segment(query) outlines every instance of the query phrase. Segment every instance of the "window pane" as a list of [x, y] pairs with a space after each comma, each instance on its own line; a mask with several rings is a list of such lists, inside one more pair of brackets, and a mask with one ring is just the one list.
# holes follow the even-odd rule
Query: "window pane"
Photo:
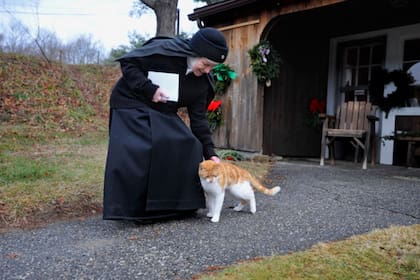
[[381, 44], [382, 45], [377, 45], [373, 46], [372, 60], [372, 64], [378, 64], [382, 65], [384, 61], [385, 53], [385, 46]]
[[352, 76], [352, 70], [349, 68], [348, 68], [343, 71], [343, 85], [346, 86], [350, 86], [351, 84], [352, 78], [353, 74]]
[[360, 60], [359, 64], [362, 65], [367, 65], [369, 64], [370, 56], [370, 48], [369, 46], [367, 47], [362, 47], [360, 50]]
[[404, 46], [404, 61], [410, 61], [415, 60], [420, 61], [420, 39], [412, 39], [414, 40], [409, 40], [405, 41]]
[[356, 66], [357, 64], [357, 48], [348, 48], [347, 51], [347, 64], [351, 66]]
[[352, 78], [351, 83], [352, 87], [354, 85], [357, 85], [356, 80], [356, 69], [352, 69], [352, 75], [351, 79]]
[[369, 80], [374, 76], [381, 72], [382, 70], [382, 66], [375, 66], [371, 68], [371, 72], [370, 75]]
[[362, 68], [360, 69], [359, 70], [358, 85], [367, 85], [369, 80], [369, 73], [368, 68]]

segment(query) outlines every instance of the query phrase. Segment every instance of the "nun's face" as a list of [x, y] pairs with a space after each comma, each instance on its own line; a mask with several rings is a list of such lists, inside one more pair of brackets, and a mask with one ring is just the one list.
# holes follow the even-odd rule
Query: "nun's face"
[[204, 57], [199, 57], [201, 58], [196, 59], [193, 65], [192, 66], [192, 71], [195, 76], [202, 76], [203, 74], [207, 74], [218, 64]]

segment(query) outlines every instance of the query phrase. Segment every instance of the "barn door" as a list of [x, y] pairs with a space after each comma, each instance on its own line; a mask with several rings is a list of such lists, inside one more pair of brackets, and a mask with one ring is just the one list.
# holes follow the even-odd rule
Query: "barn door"
[[283, 62], [281, 66], [280, 76], [272, 81], [272, 86], [264, 88], [263, 139], [263, 154], [300, 157], [320, 157], [320, 149], [321, 130], [310, 127], [306, 124], [310, 102], [314, 98], [325, 101], [326, 95], [328, 55], [328, 40], [317, 37], [309, 33], [295, 32], [289, 25], [287, 30], [279, 30], [273, 27], [269, 40], [282, 56]]

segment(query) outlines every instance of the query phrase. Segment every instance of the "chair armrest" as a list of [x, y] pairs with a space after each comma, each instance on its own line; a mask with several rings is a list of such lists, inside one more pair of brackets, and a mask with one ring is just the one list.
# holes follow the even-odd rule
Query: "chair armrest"
[[320, 113], [318, 116], [320, 117], [318, 118], [322, 120], [326, 119], [330, 119], [335, 120], [335, 116], [333, 115], [329, 115], [324, 113]]
[[371, 121], [379, 121], [379, 118], [374, 115], [367, 115], [368, 120]]
[[334, 125], [336, 118], [334, 115], [330, 115], [323, 113], [319, 113], [318, 116], [322, 123], [323, 131], [326, 129], [334, 127]]

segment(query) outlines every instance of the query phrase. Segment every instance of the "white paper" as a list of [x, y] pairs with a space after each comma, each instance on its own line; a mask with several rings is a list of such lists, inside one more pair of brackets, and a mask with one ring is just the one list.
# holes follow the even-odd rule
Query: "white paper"
[[179, 75], [175, 73], [157, 72], [153, 71], [149, 71], [148, 73], [148, 77], [153, 83], [154, 84], [159, 86], [168, 97], [168, 101], [172, 101], [177, 102], [179, 97], [179, 91], [178, 93], [179, 83]]

